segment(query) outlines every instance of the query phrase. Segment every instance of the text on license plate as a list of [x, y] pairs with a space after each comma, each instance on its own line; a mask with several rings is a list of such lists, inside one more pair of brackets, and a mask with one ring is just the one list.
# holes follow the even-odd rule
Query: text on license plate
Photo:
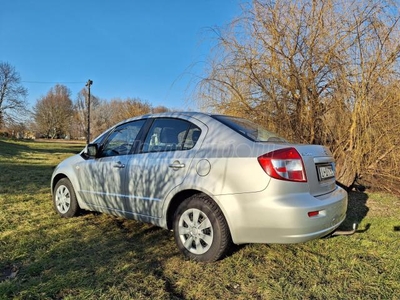
[[334, 169], [332, 165], [330, 164], [328, 165], [326, 165], [318, 166], [318, 171], [319, 179], [321, 180], [330, 179], [328, 178], [333, 178], [335, 175]]

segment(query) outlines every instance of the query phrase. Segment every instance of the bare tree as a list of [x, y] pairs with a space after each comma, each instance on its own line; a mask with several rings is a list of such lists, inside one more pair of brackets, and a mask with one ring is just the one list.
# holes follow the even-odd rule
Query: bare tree
[[[151, 112], [152, 108], [150, 104], [138, 98], [129, 98], [125, 99], [115, 98], [110, 101], [100, 99], [92, 95], [91, 108], [91, 132], [93, 137], [97, 136], [107, 129], [121, 121], [132, 117], [142, 115]], [[73, 124], [75, 128], [74, 132], [79, 132], [83, 134], [80, 136], [86, 136], [87, 132], [87, 92], [84, 88], [79, 94], [74, 106], [75, 107], [74, 120], [77, 124]]]
[[113, 125], [115, 125], [114, 116], [114, 110], [113, 110], [109, 101], [104, 100], [100, 100], [99, 105], [98, 105], [92, 109], [92, 118], [91, 122], [92, 126], [92, 131], [93, 137], [97, 136], [109, 128]]
[[[78, 94], [76, 100], [74, 104], [74, 114], [72, 127], [73, 137], [83, 137], [87, 136], [87, 128], [88, 106], [87, 108], [88, 102], [88, 93], [87, 89], [83, 88]], [[95, 113], [98, 107], [101, 106], [104, 101], [101, 100], [96, 96], [92, 94], [91, 97], [91, 112]], [[91, 132], [94, 129], [92, 128]], [[93, 115], [92, 118], [93, 120]]]
[[172, 110], [162, 105], [160, 105], [152, 108], [152, 113], [160, 113], [169, 112]]
[[118, 98], [114, 98], [110, 103], [111, 109], [113, 113], [113, 123], [117, 123], [123, 120], [137, 116], [143, 115], [151, 112], [151, 105], [145, 101], [137, 98], [128, 98], [124, 100]]
[[232, 22], [226, 31], [217, 31], [219, 42], [215, 55], [211, 58], [206, 77], [200, 83], [198, 93], [201, 104], [207, 109], [242, 116], [249, 116], [291, 140], [298, 142], [324, 144], [330, 146], [338, 161], [338, 179], [350, 187], [360, 176], [372, 178], [389, 173], [391, 178], [400, 179], [400, 171], [392, 161], [399, 161], [399, 155], [394, 149], [399, 145], [398, 92], [399, 59], [400, 49], [399, 14], [396, 3], [380, 1], [358, 1], [254, 0], [251, 6], [246, 7], [242, 17]]
[[45, 136], [51, 138], [60, 138], [69, 135], [71, 119], [73, 115], [73, 104], [70, 98], [70, 90], [65, 86], [57, 84], [55, 87], [51, 88], [47, 95], [38, 100], [34, 108], [34, 118], [39, 132]]
[[2, 127], [5, 122], [12, 122], [18, 120], [18, 115], [22, 112], [26, 111], [26, 103], [25, 99], [27, 95], [27, 89], [21, 85], [21, 80], [20, 75], [16, 72], [15, 68], [8, 63], [4, 62], [0, 62], [0, 127]]

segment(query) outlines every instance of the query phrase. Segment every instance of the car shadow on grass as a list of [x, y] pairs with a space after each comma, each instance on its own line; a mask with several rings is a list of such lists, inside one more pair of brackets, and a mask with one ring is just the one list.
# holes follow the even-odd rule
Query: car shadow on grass
[[[361, 223], [368, 213], [369, 209], [367, 205], [368, 197], [367, 193], [355, 191], [351, 191], [348, 195], [348, 206], [346, 219], [344, 221], [337, 230], [346, 231], [351, 231], [353, 228], [353, 224], [356, 223], [357, 225]], [[362, 233], [370, 229], [371, 224], [366, 224], [365, 228], [358, 228], [356, 233]]]

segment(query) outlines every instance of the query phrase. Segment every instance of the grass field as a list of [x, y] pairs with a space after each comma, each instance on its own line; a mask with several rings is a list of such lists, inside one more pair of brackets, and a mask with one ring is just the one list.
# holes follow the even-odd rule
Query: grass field
[[49, 187], [52, 171], [58, 162], [83, 148], [82, 144], [46, 142], [25, 142], [0, 139], [0, 299], [400, 299], [400, 198], [392, 195], [365, 193], [350, 193], [348, 218], [343, 227], [349, 227], [353, 221], [360, 222], [360, 231], [351, 236], [342, 236], [318, 240], [296, 245], [266, 245], [260, 244], [237, 246], [228, 257], [216, 263], [204, 264], [185, 260], [176, 248], [172, 233], [154, 226], [103, 214], [85, 213], [78, 217], [70, 219], [60, 219], [53, 209]]

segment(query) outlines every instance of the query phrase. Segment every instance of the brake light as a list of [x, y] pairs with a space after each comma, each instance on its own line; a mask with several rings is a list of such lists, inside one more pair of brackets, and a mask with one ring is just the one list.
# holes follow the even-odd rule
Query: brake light
[[270, 176], [276, 179], [292, 181], [301, 182], [307, 182], [303, 161], [299, 153], [295, 148], [291, 147], [277, 150], [270, 152], [258, 157], [258, 161], [265, 172]]

